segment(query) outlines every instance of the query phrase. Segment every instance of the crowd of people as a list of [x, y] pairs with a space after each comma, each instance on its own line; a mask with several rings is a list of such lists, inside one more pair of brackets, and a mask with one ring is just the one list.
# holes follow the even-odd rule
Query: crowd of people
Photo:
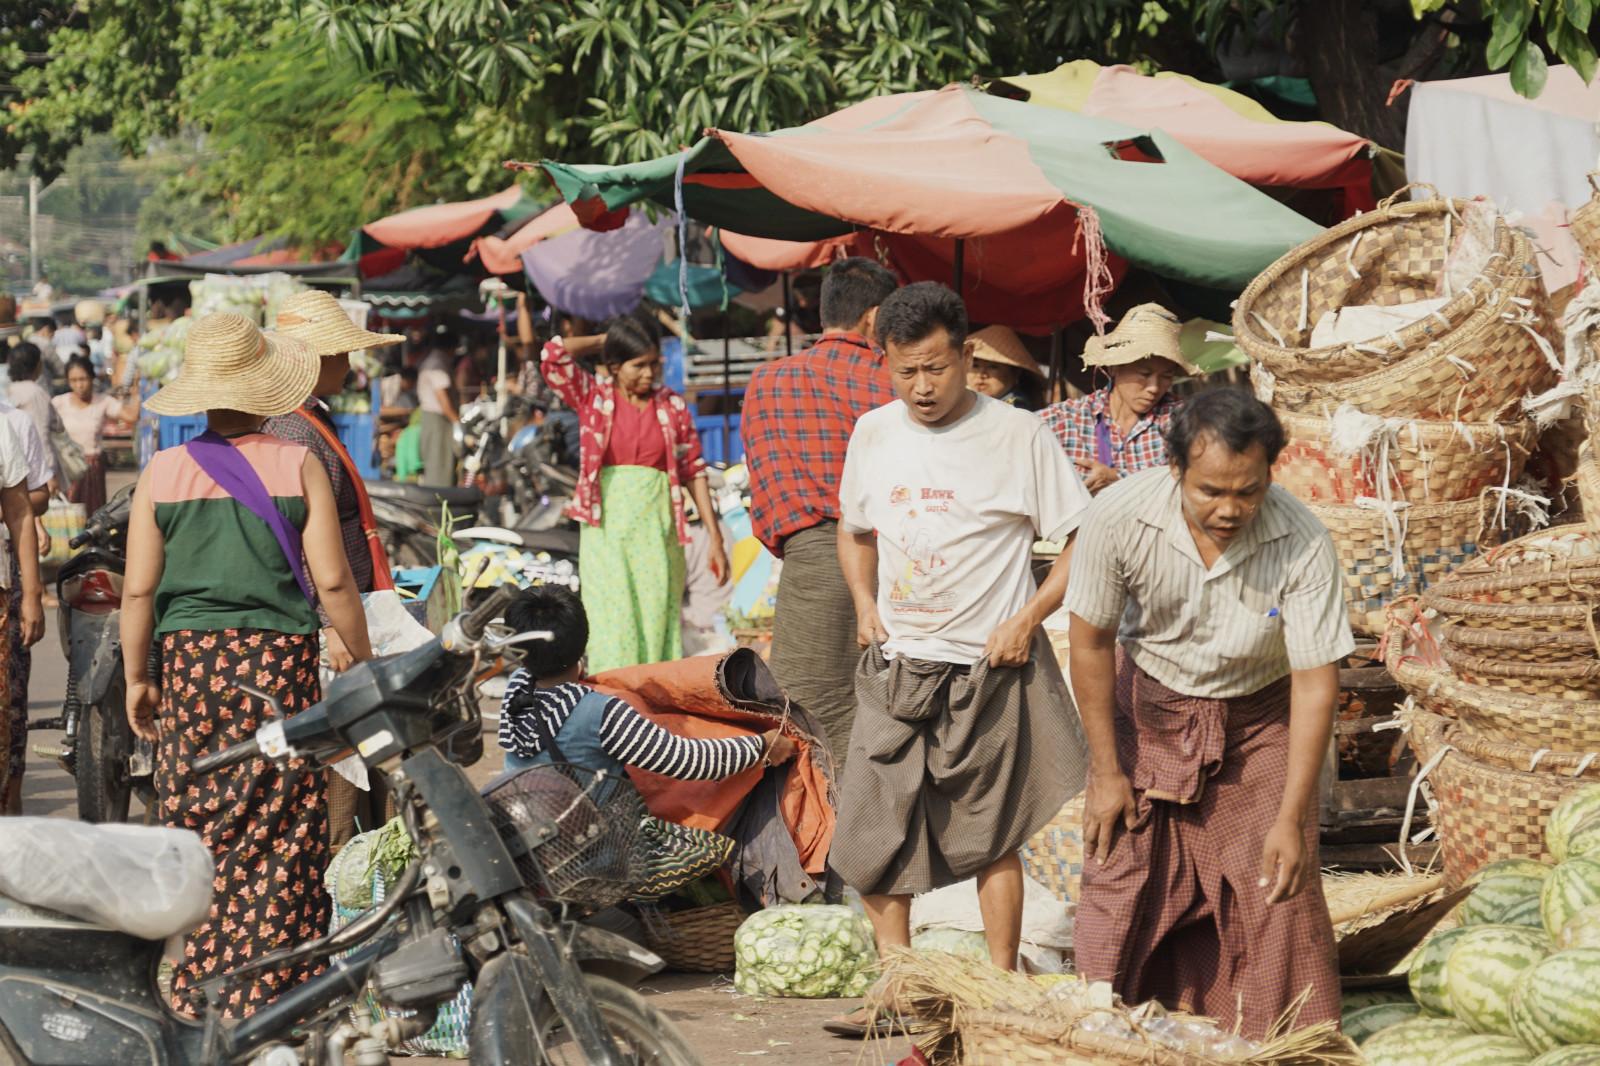
[[[1082, 355], [1104, 383], [1077, 399], [1047, 396], [1047, 377], [1020, 337], [1001, 325], [971, 331], [960, 295], [935, 282], [904, 285], [879, 263], [854, 257], [831, 265], [819, 286], [819, 341], [752, 374], [742, 412], [754, 534], [782, 563], [769, 665], [787, 694], [821, 724], [839, 781], [832, 870], [861, 896], [881, 948], [908, 945], [912, 896], [975, 877], [992, 961], [1016, 966], [1024, 885], [1016, 849], [1085, 789], [1087, 867], [1078, 914], [1078, 968], [1137, 1002], [1154, 997], [1259, 1036], [1307, 988], [1306, 1023], [1338, 1015], [1332, 936], [1316, 876], [1315, 782], [1331, 729], [1338, 661], [1352, 649], [1337, 564], [1326, 530], [1269, 476], [1285, 435], [1270, 410], [1238, 389], [1202, 389], [1180, 400], [1173, 383], [1200, 375], [1181, 350], [1178, 319], [1158, 305], [1138, 305]], [[272, 694], [290, 714], [319, 699], [321, 670], [342, 671], [372, 655], [360, 596], [391, 584], [363, 478], [333, 428], [326, 399], [344, 388], [351, 352], [405, 344], [401, 368], [383, 383], [379, 419], [412, 438], [413, 466], [425, 485], [455, 481], [451, 434], [467, 372], [439, 339], [361, 330], [329, 294], [311, 290], [286, 300], [269, 331], [225, 312], [194, 321], [179, 376], [147, 401], [158, 415], [206, 414], [208, 432], [149, 461], [134, 493], [121, 621], [130, 723], [157, 746], [157, 815], [200, 834], [217, 856], [219, 894], [208, 921], [189, 936], [172, 988], [179, 1009], [205, 975], [327, 928], [322, 869], [331, 850], [383, 817], [383, 794], [261, 760], [200, 778], [194, 759], [250, 737], [268, 708], [239, 682]], [[558, 318], [537, 360], [526, 303], [519, 305], [517, 391], [573, 438], [578, 476], [570, 512], [581, 527], [581, 600], [548, 588], [519, 600], [516, 624], [558, 633], [511, 682], [499, 727], [508, 767], [559, 759], [701, 780], [795, 756], [782, 732], [725, 742], [679, 738], [582, 683], [602, 671], [682, 657], [681, 613], [694, 506], [710, 579], [726, 583], [730, 563], [687, 401], [663, 385], [660, 323], [645, 314], [623, 315], [605, 327]], [[57, 476], [52, 441], [60, 433], [85, 461], [75, 490], [86, 505], [105, 496], [101, 434], [132, 406], [95, 392], [95, 365], [72, 358], [63, 396], [41, 396], [27, 345], [10, 353], [12, 406], [0, 406], [0, 505], [13, 547], [9, 596], [0, 601], [14, 709], [19, 652], [43, 632], [35, 516]], [[288, 969], [255, 973], [231, 992], [230, 1013], [249, 1013], [307, 974]], [[1070, 655], [1060, 662], [1041, 626], [1064, 608], [1070, 620]], [[863, 1010], [833, 1022], [835, 1031], [861, 1035], [891, 1021]], [[1039, 540], [1065, 545], [1047, 566], [1035, 567]]]

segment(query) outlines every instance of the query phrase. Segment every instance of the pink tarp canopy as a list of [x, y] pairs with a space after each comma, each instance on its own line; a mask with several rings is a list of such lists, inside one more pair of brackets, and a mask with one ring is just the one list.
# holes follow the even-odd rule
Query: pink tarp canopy
[[476, 200], [433, 205], [407, 210], [367, 224], [361, 228], [367, 236], [391, 248], [408, 249], [434, 248], [474, 236], [499, 212], [516, 206], [523, 197], [522, 189], [514, 185], [492, 196]]
[[570, 206], [562, 201], [529, 220], [508, 237], [484, 236], [475, 241], [469, 256], [477, 255], [490, 272], [496, 274], [510, 274], [522, 269], [522, 254], [541, 242], [581, 228], [581, 224]]

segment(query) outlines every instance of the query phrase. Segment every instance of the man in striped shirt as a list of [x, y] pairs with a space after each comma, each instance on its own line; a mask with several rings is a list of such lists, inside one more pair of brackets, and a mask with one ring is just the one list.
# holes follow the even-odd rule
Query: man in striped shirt
[[1218, 389], [1190, 399], [1175, 417], [1168, 441], [1173, 466], [1136, 473], [1099, 495], [1074, 544], [1069, 590], [1071, 675], [1091, 757], [1084, 825], [1085, 865], [1076, 929], [1077, 968], [1086, 978], [1110, 980], [1128, 1003], [1158, 998], [1170, 1008], [1208, 1015], [1256, 1040], [1308, 989], [1298, 1025], [1338, 1019], [1340, 1002], [1333, 936], [1319, 878], [1317, 787], [1334, 720], [1339, 661], [1353, 650], [1340, 568], [1330, 536], [1306, 507], [1271, 482], [1270, 469], [1286, 438], [1273, 411], [1240, 390]]
[[646, 718], [624, 700], [595, 691], [579, 682], [584, 673], [583, 653], [588, 641], [588, 623], [581, 600], [565, 587], [550, 586], [526, 590], [506, 611], [506, 621], [516, 632], [549, 631], [552, 641], [528, 645], [524, 666], [513, 673], [503, 698], [498, 733], [508, 771], [555, 761], [622, 776], [626, 765], [680, 780], [713, 780], [733, 776], [763, 762], [769, 765], [781, 764], [795, 754], [795, 743], [774, 729], [763, 735], [698, 740], [677, 735]]

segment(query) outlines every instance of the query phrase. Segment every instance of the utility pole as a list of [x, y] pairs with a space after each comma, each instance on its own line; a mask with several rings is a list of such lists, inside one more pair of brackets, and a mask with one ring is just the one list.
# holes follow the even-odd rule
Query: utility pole
[[38, 235], [38, 202], [40, 194], [40, 181], [36, 175], [30, 175], [29, 184], [29, 243], [30, 283], [36, 286], [40, 278], [40, 269]]

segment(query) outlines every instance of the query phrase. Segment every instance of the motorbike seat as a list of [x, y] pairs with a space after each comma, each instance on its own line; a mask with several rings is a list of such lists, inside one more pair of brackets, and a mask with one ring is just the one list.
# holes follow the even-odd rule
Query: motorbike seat
[[480, 489], [472, 487], [448, 487], [424, 486], [410, 483], [389, 481], [368, 482], [367, 488], [370, 497], [418, 506], [432, 510], [442, 504], [447, 504], [453, 508], [473, 508], [482, 502], [483, 496]]
[[122, 824], [95, 824], [50, 818], [19, 817], [0, 819], [0, 853], [8, 857], [0, 867], [0, 894], [26, 905], [67, 914], [144, 940], [161, 940], [194, 929], [207, 915], [213, 894], [214, 860], [197, 833], [165, 827]]

